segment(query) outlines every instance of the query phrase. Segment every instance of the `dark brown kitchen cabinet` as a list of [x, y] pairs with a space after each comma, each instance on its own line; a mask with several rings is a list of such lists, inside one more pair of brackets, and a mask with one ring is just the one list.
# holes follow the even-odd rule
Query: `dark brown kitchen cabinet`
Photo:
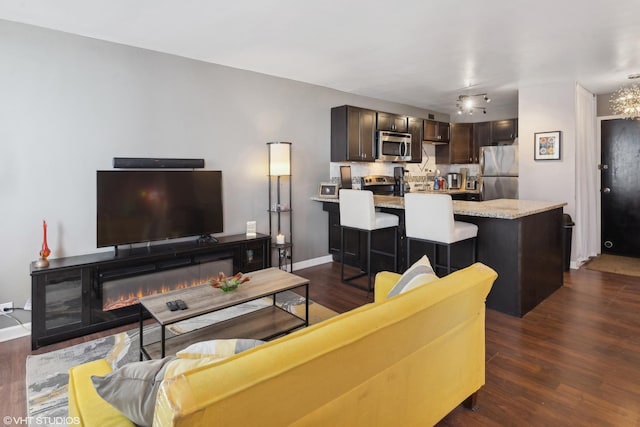
[[346, 161], [366, 161], [371, 162], [375, 161], [375, 145], [376, 115], [376, 111], [345, 105], [338, 107], [331, 108], [331, 161], [335, 162]]
[[412, 159], [410, 163], [422, 163], [422, 152], [423, 130], [423, 119], [410, 117], [408, 119], [408, 132], [412, 135], [411, 144], [411, 155]]
[[441, 122], [432, 120], [424, 120], [423, 126], [424, 140], [428, 141], [432, 141], [432, 143], [436, 143], [440, 142], [445, 143], [449, 142], [450, 138], [450, 124], [445, 122]]
[[451, 132], [450, 141], [448, 145], [436, 145], [436, 163], [441, 164], [464, 164], [473, 163], [473, 123], [453, 123], [450, 128]]
[[481, 147], [491, 145], [491, 122], [479, 122], [473, 124], [473, 149], [472, 153], [473, 159], [471, 163], [478, 163], [479, 161]]
[[473, 158], [472, 152], [473, 150], [473, 125], [470, 123], [457, 123], [451, 125], [451, 134], [449, 146], [450, 146], [450, 155], [451, 163], [471, 163]]
[[505, 119], [507, 120], [491, 121], [491, 141], [494, 145], [501, 142], [512, 141], [517, 137], [517, 119]]
[[382, 112], [377, 112], [377, 130], [382, 130], [400, 132], [406, 133], [408, 130], [408, 117]]
[[[450, 141], [448, 145], [436, 145], [436, 162], [448, 164], [468, 164], [479, 163], [480, 155], [480, 151], [483, 146], [497, 145], [508, 143], [512, 143], [517, 136], [517, 119], [502, 120], [487, 122], [465, 123], [455, 123], [451, 124], [450, 133]], [[425, 140], [427, 136], [427, 120], [425, 120]]]

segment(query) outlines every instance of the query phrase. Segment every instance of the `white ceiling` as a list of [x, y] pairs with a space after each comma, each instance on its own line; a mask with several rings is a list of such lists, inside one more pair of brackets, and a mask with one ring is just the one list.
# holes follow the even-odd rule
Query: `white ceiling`
[[407, 0], [222, 0], [0, 0], [0, 18], [239, 68], [297, 80], [353, 93], [453, 114], [457, 95], [487, 92], [495, 105], [516, 104], [518, 87], [556, 82], [576, 81], [595, 94], [609, 93], [628, 81], [626, 75], [640, 72], [640, 1], [515, 0], [451, 1]]

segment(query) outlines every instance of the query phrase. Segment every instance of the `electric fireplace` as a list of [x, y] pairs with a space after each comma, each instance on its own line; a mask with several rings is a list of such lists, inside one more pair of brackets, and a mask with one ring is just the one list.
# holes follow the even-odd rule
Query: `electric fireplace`
[[171, 290], [203, 284], [221, 272], [228, 276], [241, 271], [245, 273], [270, 267], [269, 260], [271, 237], [261, 234], [249, 238], [244, 234], [225, 236], [219, 236], [216, 241], [201, 240], [174, 242], [115, 251], [51, 259], [49, 268], [39, 268], [32, 263], [31, 267], [32, 301], [32, 349], [57, 342], [139, 321], [140, 313], [138, 299], [144, 295], [162, 293]]
[[103, 272], [98, 278], [94, 300], [92, 303], [94, 315], [104, 318], [118, 317], [137, 311], [138, 298], [184, 288], [206, 284], [211, 278], [215, 277], [221, 272], [227, 275], [233, 275], [233, 258], [231, 254], [221, 259], [217, 257], [211, 260], [205, 260], [197, 264], [170, 268], [151, 273], [144, 273], [137, 268], [133, 271]]

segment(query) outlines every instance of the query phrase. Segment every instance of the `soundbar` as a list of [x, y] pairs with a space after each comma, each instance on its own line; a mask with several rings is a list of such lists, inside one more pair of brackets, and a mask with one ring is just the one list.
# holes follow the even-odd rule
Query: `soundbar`
[[113, 160], [113, 168], [183, 168], [187, 169], [204, 168], [204, 159], [190, 159], [168, 158], [136, 158], [114, 157]]

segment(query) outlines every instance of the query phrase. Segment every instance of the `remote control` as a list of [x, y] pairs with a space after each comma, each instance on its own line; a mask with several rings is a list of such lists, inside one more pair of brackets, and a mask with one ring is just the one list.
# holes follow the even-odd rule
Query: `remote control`
[[186, 304], [183, 300], [179, 299], [175, 301], [175, 302], [180, 310], [184, 310], [188, 308]]
[[178, 310], [178, 306], [176, 302], [174, 301], [168, 301], [166, 304], [170, 310], [170, 311], [174, 311]]

